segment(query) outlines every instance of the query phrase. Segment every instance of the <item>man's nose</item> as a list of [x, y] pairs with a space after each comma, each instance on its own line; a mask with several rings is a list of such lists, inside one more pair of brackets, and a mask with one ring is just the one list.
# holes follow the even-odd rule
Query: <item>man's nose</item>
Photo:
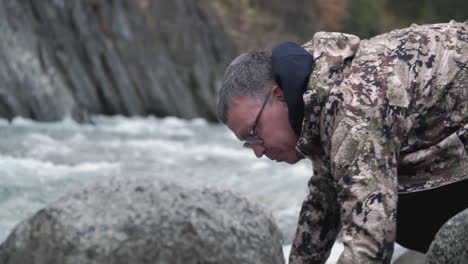
[[265, 153], [265, 149], [264, 146], [263, 146], [259, 144], [255, 144], [253, 145], [252, 146], [253, 150], [255, 154], [258, 157], [256, 158], [261, 158], [264, 154]]

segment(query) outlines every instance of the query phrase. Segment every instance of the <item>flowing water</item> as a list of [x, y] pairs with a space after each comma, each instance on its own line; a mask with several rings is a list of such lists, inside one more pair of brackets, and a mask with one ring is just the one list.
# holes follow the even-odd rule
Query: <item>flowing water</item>
[[[174, 118], [133, 118], [96, 116], [92, 118], [93, 124], [78, 124], [70, 120], [49, 123], [37, 122], [21, 118], [17, 118], [10, 122], [0, 119], [0, 242], [4, 240], [15, 225], [52, 201], [74, 189], [81, 188], [97, 180], [114, 175], [124, 175], [129, 177], [142, 174], [158, 177], [179, 179], [188, 184], [199, 184], [232, 190], [246, 196], [270, 209], [284, 235], [285, 252], [287, 252], [293, 236], [301, 203], [306, 194], [308, 181], [312, 171], [310, 162], [302, 161], [292, 166], [273, 162], [265, 158], [257, 159], [250, 150], [244, 149], [231, 132], [222, 125], [209, 123], [201, 119], [185, 120]], [[337, 242], [328, 263], [334, 263], [343, 245]]]

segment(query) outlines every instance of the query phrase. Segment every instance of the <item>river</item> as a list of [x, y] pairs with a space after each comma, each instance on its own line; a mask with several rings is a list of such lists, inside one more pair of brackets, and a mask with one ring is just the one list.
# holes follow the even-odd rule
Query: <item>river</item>
[[[193, 182], [204, 185], [233, 190], [267, 207], [272, 213], [284, 236], [284, 250], [287, 255], [294, 232], [301, 203], [307, 192], [307, 182], [312, 173], [311, 162], [302, 161], [294, 165], [276, 163], [265, 158], [257, 159], [250, 150], [244, 149], [231, 132], [222, 125], [209, 123], [202, 119], [184, 120], [176, 118], [135, 117], [129, 118], [118, 116], [113, 117], [93, 116], [91, 124], [79, 124], [71, 120], [56, 122], [37, 122], [18, 117], [11, 121], [0, 119], [0, 242], [4, 240], [15, 225], [49, 203], [75, 189], [83, 187], [97, 180], [114, 175], [124, 175], [130, 177], [143, 174], [166, 178], [177, 178], [189, 184]], [[335, 263], [342, 248], [342, 243], [336, 243], [328, 263]]]

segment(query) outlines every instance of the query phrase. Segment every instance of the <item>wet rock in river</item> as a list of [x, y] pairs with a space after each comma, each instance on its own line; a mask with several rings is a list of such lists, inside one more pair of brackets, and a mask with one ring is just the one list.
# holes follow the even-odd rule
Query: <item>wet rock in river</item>
[[186, 264], [207, 263], [277, 264], [284, 263], [280, 232], [270, 214], [265, 212], [261, 207], [233, 193], [205, 188], [186, 187], [179, 184], [151, 177], [114, 177], [69, 195], [51, 204], [17, 226], [0, 248], [0, 263], [5, 264], [33, 263], [38, 264], [54, 264], [75, 263], [88, 264], [107, 263], [111, 264], [124, 263], [140, 264], [145, 263], [182, 263]]

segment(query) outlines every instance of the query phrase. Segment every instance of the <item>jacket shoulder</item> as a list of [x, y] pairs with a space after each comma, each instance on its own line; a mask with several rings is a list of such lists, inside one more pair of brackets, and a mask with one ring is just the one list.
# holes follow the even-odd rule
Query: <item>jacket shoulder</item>
[[359, 47], [360, 38], [354, 35], [350, 34], [335, 32], [317, 32], [310, 41], [306, 42], [301, 46], [305, 49], [310, 53], [316, 58], [320, 57], [323, 53], [333, 56], [340, 56], [346, 58], [354, 55]]

